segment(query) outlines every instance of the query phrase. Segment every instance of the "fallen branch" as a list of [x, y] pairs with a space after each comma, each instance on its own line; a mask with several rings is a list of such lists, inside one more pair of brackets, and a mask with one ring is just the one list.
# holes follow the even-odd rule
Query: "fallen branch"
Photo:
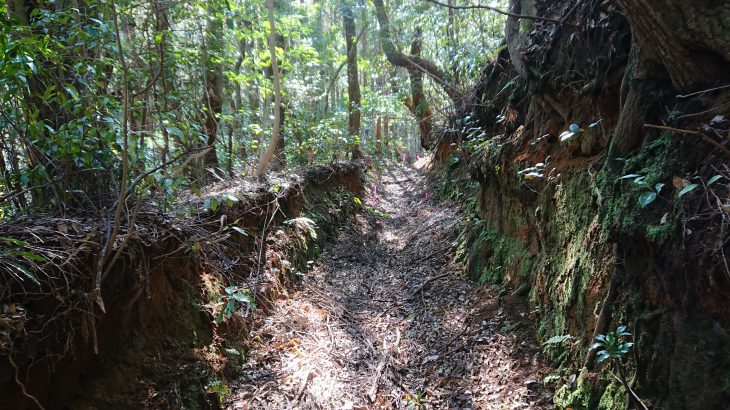
[[313, 375], [310, 369], [303, 379], [298, 390], [297, 396], [295, 397], [294, 404], [295, 405], [299, 402], [302, 397], [308, 383], [313, 376]]
[[432, 282], [447, 277], [451, 275], [451, 273], [445, 273], [429, 278], [412, 293], [406, 300], [411, 300], [415, 298], [418, 294], [419, 293], [424, 290], [424, 288]]

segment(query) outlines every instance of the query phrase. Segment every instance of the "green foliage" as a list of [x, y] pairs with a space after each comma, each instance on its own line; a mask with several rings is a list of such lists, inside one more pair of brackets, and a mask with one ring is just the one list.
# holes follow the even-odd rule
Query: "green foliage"
[[633, 345], [632, 341], [627, 343], [626, 339], [632, 335], [627, 330], [626, 326], [620, 325], [615, 331], [604, 334], [598, 334], [596, 337], [596, 342], [590, 346], [590, 350], [597, 350], [596, 358], [597, 364], [607, 360], [620, 362], [630, 350]]
[[311, 239], [317, 239], [317, 226], [315, 222], [311, 218], [305, 217], [300, 217], [292, 219], [283, 222], [288, 225], [293, 226], [302, 231], [307, 232]]
[[32, 251], [28, 242], [13, 238], [0, 236], [0, 243], [4, 243], [0, 249], [0, 266], [13, 277], [17, 280], [21, 282], [27, 279], [36, 284], [40, 284], [36, 276], [28, 265], [41, 264], [48, 262], [45, 257]]
[[[90, 0], [79, 8], [52, 3], [28, 3], [29, 19], [3, 4], [0, 23], [0, 151], [6, 160], [0, 172], [0, 195], [18, 193], [0, 207], [1, 217], [40, 208], [75, 209], [107, 208], [119, 189], [122, 158], [128, 158], [130, 178], [144, 177], [131, 194], [150, 197], [168, 210], [179, 192], [207, 180], [247, 175], [267, 144], [272, 128], [272, 75], [266, 41], [269, 29], [263, 0], [243, 1], [198, 0], [193, 2], [139, 3], [122, 0], [113, 2]], [[280, 60], [284, 102], [283, 149], [288, 165], [345, 159], [355, 143], [365, 152], [387, 159], [419, 152], [418, 128], [403, 101], [410, 97], [407, 72], [389, 66], [378, 43], [377, 26], [371, 3], [354, 3], [357, 31], [364, 30], [358, 53], [362, 99], [360, 109], [362, 125], [358, 135], [347, 136], [346, 75], [338, 68], [345, 58], [339, 1], [276, 2], [277, 55]], [[504, 16], [478, 9], [454, 19], [445, 8], [414, 0], [388, 4], [399, 48], [406, 49], [416, 30], [424, 27], [422, 56], [442, 67], [450, 79], [464, 87], [475, 79], [501, 41]], [[477, 146], [488, 138], [470, 117], [461, 126]], [[380, 145], [375, 140], [377, 119], [389, 124]], [[211, 141], [216, 164], [200, 151]], [[211, 101], [220, 86], [221, 107], [213, 107]], [[433, 105], [446, 102], [440, 93], [431, 93]], [[426, 78], [426, 91], [433, 92], [434, 85]], [[216, 122], [213, 136], [210, 121]], [[217, 208], [211, 199], [209, 209]]]
[[573, 337], [570, 335], [558, 335], [550, 338], [542, 343], [543, 346], [552, 345], [557, 345], [561, 344], [565, 341], [569, 340]]
[[646, 177], [636, 174], [627, 174], [619, 179], [633, 179], [633, 183], [638, 186], [645, 190], [639, 195], [638, 200], [639, 205], [644, 208], [656, 200], [657, 196], [665, 185], [664, 183], [657, 183], [653, 186], [646, 182]]
[[224, 288], [224, 294], [217, 297], [214, 301], [221, 304], [221, 308], [215, 319], [215, 323], [219, 324], [224, 321], [230, 319], [235, 312], [240, 307], [255, 308], [256, 304], [248, 289], [235, 286], [228, 286]]

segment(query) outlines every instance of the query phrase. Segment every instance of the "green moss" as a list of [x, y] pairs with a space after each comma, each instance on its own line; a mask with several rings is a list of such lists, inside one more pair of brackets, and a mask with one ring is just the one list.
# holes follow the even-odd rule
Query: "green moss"
[[583, 368], [577, 379], [575, 386], [564, 385], [556, 391], [553, 397], [553, 401], [557, 409], [566, 409], [570, 408], [576, 410], [586, 410], [598, 408], [599, 400], [593, 389], [586, 380], [587, 374], [587, 370]]
[[619, 383], [614, 381], [607, 386], [600, 398], [598, 406], [598, 410], [624, 410], [626, 407], [628, 398], [623, 386]]
[[673, 223], [664, 223], [666, 224], [654, 225], [646, 225], [646, 238], [658, 245], [662, 244], [673, 236], [676, 232], [677, 226]]
[[[607, 167], [602, 170], [597, 179], [597, 185], [603, 195], [603, 201], [600, 214], [601, 222], [608, 234], [638, 235], [645, 234], [656, 243], [662, 243], [671, 237], [677, 230], [670, 224], [660, 229], [656, 227], [649, 229], [647, 225], [658, 223], [664, 214], [668, 213], [671, 220], [677, 209], [669, 209], [662, 198], [670, 189], [670, 181], [680, 165], [679, 144], [671, 133], [666, 132], [644, 146], [636, 156], [624, 160], [624, 166], [613, 169]], [[640, 186], [628, 179], [620, 180], [623, 175], [635, 174], [644, 176], [649, 187], [653, 187], [658, 183], [666, 184], [658, 196], [661, 197], [645, 208], [640, 207], [638, 197], [649, 188]]]
[[487, 225], [486, 221], [476, 219], [472, 221], [462, 232], [458, 239], [459, 244], [455, 256], [455, 262], [465, 263], [465, 269], [470, 277], [482, 284], [489, 283], [499, 284], [505, 277], [505, 273], [512, 267], [522, 278], [529, 276], [534, 262], [534, 255], [530, 254], [527, 244], [520, 240], [501, 233]]

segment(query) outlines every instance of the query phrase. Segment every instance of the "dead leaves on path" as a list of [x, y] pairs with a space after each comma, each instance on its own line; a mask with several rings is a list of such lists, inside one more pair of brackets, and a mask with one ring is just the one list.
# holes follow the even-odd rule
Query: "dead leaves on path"
[[549, 393], [535, 380], [542, 380], [545, 368], [536, 358], [538, 347], [532, 342], [534, 318], [520, 299], [499, 299], [490, 291], [460, 277], [460, 267], [452, 265], [453, 224], [460, 217], [455, 209], [421, 200], [420, 194], [429, 189], [423, 177], [413, 173], [407, 178], [392, 177], [375, 192], [382, 195], [377, 202], [392, 218], [371, 214], [358, 216], [356, 225], [325, 251], [318, 266], [305, 276], [299, 290], [287, 299], [279, 301], [255, 332], [255, 341], [229, 404], [230, 408], [301, 408], [348, 409], [397, 408], [471, 408], [496, 409], [549, 408]]

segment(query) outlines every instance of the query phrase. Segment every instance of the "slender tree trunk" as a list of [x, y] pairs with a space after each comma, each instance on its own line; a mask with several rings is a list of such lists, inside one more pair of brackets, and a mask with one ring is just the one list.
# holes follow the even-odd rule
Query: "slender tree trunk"
[[342, 5], [344, 33], [346, 44], [348, 95], [348, 136], [351, 140], [353, 145], [352, 152], [353, 159], [363, 157], [359, 147], [359, 142], [361, 119], [360, 107], [361, 103], [360, 85], [359, 84], [357, 59], [356, 30], [351, 4], [345, 0]]
[[[204, 132], [207, 138], [207, 149], [203, 157], [203, 166], [205, 170], [206, 179], [214, 174], [219, 167], [219, 163], [216, 150], [219, 119], [221, 114], [224, 101], [223, 92], [223, 65], [218, 57], [220, 46], [216, 36], [223, 34], [223, 24], [222, 19], [216, 16], [208, 19], [204, 52], [205, 82], [205, 92], [203, 96], [203, 103], [206, 108], [204, 124]], [[213, 6], [209, 11], [214, 12], [217, 6]]]
[[272, 74], [274, 85], [274, 119], [272, 135], [272, 139], [266, 152], [260, 161], [256, 174], [257, 177], [262, 177], [266, 171], [279, 143], [281, 122], [281, 102], [280, 75], [276, 53], [276, 31], [274, 13], [274, 0], [267, 0], [268, 17], [270, 26], [270, 32], [268, 38], [268, 42], [271, 59]]
[[[423, 71], [413, 68], [409, 68], [408, 71], [410, 80], [411, 94], [411, 100], [405, 104], [416, 117], [419, 129], [421, 146], [427, 149], [431, 148], [433, 141], [431, 140], [432, 122], [432, 112], [423, 87]], [[411, 44], [411, 54], [417, 56], [421, 54], [422, 40], [422, 28], [416, 28], [415, 37]]]
[[382, 138], [383, 134], [382, 129], [382, 121], [381, 116], [377, 116], [376, 120], [375, 133], [375, 137], [376, 141], [375, 150], [376, 155], [379, 159], [382, 155]]
[[383, 126], [382, 135], [383, 145], [386, 159], [390, 155], [389, 148], [389, 126], [390, 128], [389, 120], [389, 116], [386, 114], [383, 120]]
[[400, 52], [391, 38], [390, 22], [384, 5], [383, 0], [373, 0], [379, 25], [379, 31], [380, 41], [384, 52], [389, 62], [394, 65], [408, 69], [410, 71], [414, 70], [419, 72], [427, 75], [444, 90], [457, 107], [461, 104], [463, 97], [463, 93], [448, 77], [438, 66], [431, 61], [423, 58], [418, 54], [407, 54]]

